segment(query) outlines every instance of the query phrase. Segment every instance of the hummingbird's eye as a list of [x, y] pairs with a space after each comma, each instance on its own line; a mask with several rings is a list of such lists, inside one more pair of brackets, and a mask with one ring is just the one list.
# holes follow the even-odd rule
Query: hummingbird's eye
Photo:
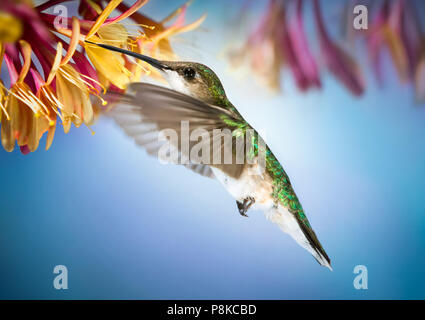
[[193, 68], [189, 67], [183, 69], [183, 74], [186, 79], [193, 79], [195, 77], [196, 73], [196, 72]]

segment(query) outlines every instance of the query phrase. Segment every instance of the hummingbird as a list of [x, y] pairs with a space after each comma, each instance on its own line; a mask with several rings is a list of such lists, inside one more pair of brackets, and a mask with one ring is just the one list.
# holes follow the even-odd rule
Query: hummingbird
[[[158, 70], [168, 83], [170, 88], [141, 82], [131, 83], [125, 93], [106, 93], [106, 99], [113, 102], [113, 106], [108, 113], [124, 131], [151, 155], [157, 155], [161, 145], [158, 141], [158, 136], [151, 133], [157, 133], [161, 130], [170, 128], [181, 134], [181, 121], [189, 121], [191, 133], [197, 129], [204, 129], [210, 132], [214, 129], [228, 129], [232, 131], [237, 129], [243, 134], [250, 130], [254, 130], [228, 99], [221, 81], [212, 69], [201, 63], [180, 61], [164, 61], [117, 47], [85, 41], [106, 49], [128, 55], [145, 62]], [[188, 163], [186, 167], [201, 175], [217, 179], [236, 201], [236, 206], [240, 215], [247, 217], [247, 212], [251, 207], [263, 211], [268, 219], [279, 226], [282, 231], [288, 234], [302, 247], [312, 254], [319, 264], [332, 270], [330, 259], [320, 243], [307, 218], [300, 202], [283, 167], [266, 144], [265, 157], [265, 168], [257, 174], [251, 174], [257, 164], [247, 161], [243, 163], [218, 164]], [[181, 154], [189, 152], [177, 143], [176, 147]], [[254, 149], [258, 146], [254, 142]]]

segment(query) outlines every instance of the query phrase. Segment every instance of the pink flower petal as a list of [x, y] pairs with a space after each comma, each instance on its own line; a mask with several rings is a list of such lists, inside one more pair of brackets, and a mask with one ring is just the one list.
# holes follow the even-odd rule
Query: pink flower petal
[[23, 155], [26, 155], [30, 153], [31, 152], [28, 146], [29, 145], [22, 145], [24, 146], [20, 146], [20, 150]]
[[363, 79], [360, 69], [354, 59], [346, 53], [334, 43], [332, 41], [327, 34], [321, 14], [318, 0], [314, 0], [314, 11], [316, 23], [318, 31], [318, 35], [321, 46], [322, 53], [326, 64], [331, 73], [341, 81], [354, 95], [359, 96], [363, 94], [365, 89], [365, 85]]
[[293, 56], [301, 72], [307, 87], [314, 86], [321, 88], [321, 84], [317, 65], [312, 55], [308, 45], [308, 41], [305, 32], [302, 17], [302, 0], [297, 0], [297, 5], [295, 17], [290, 21], [287, 34], [288, 40], [288, 45], [291, 49]]

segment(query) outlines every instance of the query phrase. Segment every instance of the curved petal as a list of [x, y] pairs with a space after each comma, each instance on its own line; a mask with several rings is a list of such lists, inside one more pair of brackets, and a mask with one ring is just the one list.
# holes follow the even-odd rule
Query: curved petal
[[74, 53], [77, 47], [80, 37], [80, 26], [79, 21], [76, 17], [72, 17], [72, 34], [67, 52], [65, 56], [62, 60], [60, 64], [60, 65], [64, 65], [68, 63], [73, 56]]
[[20, 73], [18, 77], [17, 82], [22, 82], [25, 78], [28, 73], [31, 63], [31, 52], [32, 52], [30, 44], [24, 40], [20, 40], [20, 44], [22, 49], [22, 53], [24, 62]]
[[57, 51], [55, 56], [54, 61], [52, 65], [51, 70], [47, 78], [46, 83], [46, 84], [50, 85], [50, 84], [54, 78], [58, 69], [59, 69], [61, 60], [62, 58], [62, 43], [60, 42], [58, 42], [57, 47]]
[[361, 71], [354, 59], [334, 43], [330, 38], [327, 33], [321, 14], [318, 0], [314, 0], [314, 12], [318, 33], [319, 40], [321, 45], [321, 49], [327, 66], [331, 73], [341, 81], [353, 94], [358, 96], [363, 94], [365, 86]]
[[96, 21], [93, 25], [88, 33], [87, 33], [86, 37], [87, 39], [94, 35], [99, 29], [101, 27], [108, 17], [112, 12], [122, 1], [123, 0], [111, 0], [103, 11], [99, 16]]

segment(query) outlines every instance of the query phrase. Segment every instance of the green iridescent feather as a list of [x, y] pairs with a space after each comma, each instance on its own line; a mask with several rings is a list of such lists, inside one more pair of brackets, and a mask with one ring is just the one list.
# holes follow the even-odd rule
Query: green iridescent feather
[[[272, 177], [273, 183], [273, 192], [271, 196], [278, 202], [286, 208], [293, 214], [299, 218], [308, 228], [311, 228], [310, 224], [305, 214], [301, 204], [296, 195], [292, 187], [288, 176], [279, 162], [268, 147], [266, 147], [266, 172]], [[204, 77], [209, 83], [209, 90], [211, 94], [220, 105], [228, 110], [233, 112], [238, 120], [225, 114], [221, 116], [222, 121], [239, 136], [245, 136], [248, 129], [254, 130], [242, 117], [236, 109], [227, 98], [224, 89], [215, 74], [210, 68], [204, 66], [201, 68]], [[255, 130], [255, 134], [251, 138], [252, 138], [250, 151], [247, 153], [246, 157], [251, 159], [257, 156], [259, 151], [258, 140], [258, 134]]]

